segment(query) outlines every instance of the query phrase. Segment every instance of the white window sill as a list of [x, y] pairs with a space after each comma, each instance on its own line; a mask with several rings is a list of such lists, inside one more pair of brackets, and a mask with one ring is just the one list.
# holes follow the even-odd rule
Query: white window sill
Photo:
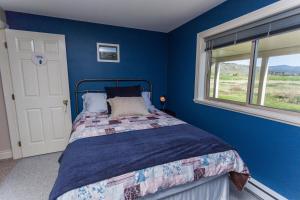
[[233, 104], [229, 103], [210, 100], [204, 100], [194, 99], [194, 102], [200, 104], [204, 105], [223, 109], [240, 113], [263, 118], [288, 124], [300, 127], [300, 114], [286, 111], [275, 110], [255, 107], [253, 106], [246, 106]]

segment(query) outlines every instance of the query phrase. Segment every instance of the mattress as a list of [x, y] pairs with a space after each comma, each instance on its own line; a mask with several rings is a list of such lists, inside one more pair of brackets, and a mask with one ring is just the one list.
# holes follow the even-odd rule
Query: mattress
[[[162, 163], [161, 164], [132, 170], [128, 169], [125, 173], [114, 176], [106, 176], [105, 180], [101, 177], [98, 181], [86, 182], [90, 184], [81, 184], [59, 195], [57, 199], [117, 199], [115, 200], [146, 198], [152, 199], [165, 198], [173, 196], [179, 192], [183, 194], [185, 190], [189, 190], [206, 182], [214, 179], [230, 172], [235, 172], [239, 174], [243, 174], [247, 178], [249, 174], [248, 169], [245, 164], [234, 149], [226, 149], [226, 150], [182, 159], [174, 159], [170, 162]], [[109, 136], [113, 135], [112, 140], [119, 134], [127, 136], [132, 133], [138, 136], [147, 131], [150, 133], [154, 130], [158, 131], [168, 127], [185, 126], [185, 122], [170, 116], [160, 111], [156, 111], [146, 116], [128, 116], [114, 120], [104, 113], [89, 113], [85, 112], [80, 114], [73, 123], [73, 128], [69, 146], [74, 145], [80, 141], [94, 140], [104, 138], [103, 136]], [[55, 185], [54, 190], [60, 187], [59, 180], [62, 176], [63, 168], [68, 168], [68, 162], [61, 164], [59, 175]], [[220, 187], [220, 195], [224, 195], [225, 189]], [[71, 174], [76, 172], [73, 168], [69, 168]], [[56, 199], [55, 194], [50, 199]], [[70, 172], [65, 171], [64, 175]], [[81, 167], [81, 172], [85, 169]], [[80, 154], [81, 150], [76, 152]], [[159, 196], [150, 196], [154, 194]], [[94, 163], [90, 162], [91, 166]], [[191, 188], [186, 187], [191, 186]]]

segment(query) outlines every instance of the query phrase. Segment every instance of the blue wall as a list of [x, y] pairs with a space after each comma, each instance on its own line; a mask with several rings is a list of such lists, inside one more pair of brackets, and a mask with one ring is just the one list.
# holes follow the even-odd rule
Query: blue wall
[[177, 112], [178, 117], [201, 128], [209, 131], [221, 137], [238, 149], [241, 155], [248, 165], [254, 178], [290, 199], [300, 199], [300, 128], [279, 123], [255, 117], [205, 106], [193, 103], [194, 91], [195, 64], [196, 54], [196, 35], [197, 33], [225, 22], [265, 6], [274, 2], [273, 0], [229, 0], [215, 8], [180, 27], [169, 34], [169, 49], [168, 80], [167, 94], [170, 101], [168, 105], [171, 109]]
[[[167, 34], [155, 32], [96, 24], [69, 20], [49, 17], [12, 12], [6, 12], [8, 23], [11, 29], [25, 30], [32, 31], [62, 34], [66, 37], [67, 56], [70, 90], [71, 94], [72, 112], [73, 120], [75, 115], [74, 110], [74, 88], [75, 82], [81, 79], [92, 78], [141, 78], [151, 80], [153, 84], [154, 102], [157, 106], [159, 103], [159, 96], [166, 93], [166, 80], [168, 39]], [[120, 54], [121, 62], [118, 64], [97, 62], [96, 53], [96, 42], [115, 43], [120, 44]]]
[[[300, 199], [300, 149], [300, 128], [283, 124], [260, 118], [214, 108], [193, 103], [196, 48], [196, 34], [200, 32], [275, 2], [275, 0], [229, 0], [215, 8], [167, 34], [124, 28], [82, 22], [11, 12], [7, 12], [7, 17], [10, 28], [16, 29], [63, 34], [66, 36], [70, 85], [70, 91], [74, 91], [74, 83], [81, 78], [114, 77], [139, 77], [152, 80], [154, 87], [154, 97], [156, 105], [158, 105], [158, 96], [167, 92], [169, 99], [168, 107], [175, 111], [180, 118], [219, 136], [236, 147], [252, 172], [253, 177], [290, 199]], [[120, 43], [121, 49], [121, 64], [97, 63], [96, 58], [96, 42]], [[74, 102], [73, 94], [71, 93], [72, 102]]]

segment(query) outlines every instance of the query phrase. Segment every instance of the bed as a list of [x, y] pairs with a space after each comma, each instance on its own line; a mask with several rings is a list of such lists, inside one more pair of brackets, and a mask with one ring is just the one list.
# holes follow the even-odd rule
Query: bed
[[[58, 176], [49, 198], [62, 200], [71, 199], [107, 199], [111, 200], [156, 199], [168, 199], [172, 200], [187, 199], [220, 199], [225, 200], [229, 198], [229, 183], [230, 179], [241, 191], [249, 177], [249, 170], [235, 149], [220, 139], [181, 120], [175, 118], [154, 108], [150, 113], [143, 115], [128, 115], [112, 119], [108, 112], [81, 112], [74, 121], [72, 132], [69, 143], [59, 160], [60, 164]], [[112, 82], [116, 83], [116, 88], [122, 82], [141, 82], [146, 85], [143, 89], [149, 91], [152, 95], [152, 86], [149, 81], [133, 79], [95, 79], [78, 81], [75, 92], [76, 100], [76, 111], [79, 112], [79, 94], [89, 92], [105, 92], [101, 90], [80, 90], [80, 85], [87, 83]]]

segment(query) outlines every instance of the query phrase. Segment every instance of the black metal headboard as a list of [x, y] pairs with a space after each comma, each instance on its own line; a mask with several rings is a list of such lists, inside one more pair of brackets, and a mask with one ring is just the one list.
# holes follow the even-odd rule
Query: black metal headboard
[[102, 90], [93, 90], [95, 89], [89, 90], [80, 90], [80, 86], [84, 84], [85, 83], [108, 82], [110, 82], [115, 83], [115, 87], [119, 87], [120, 83], [125, 82], [136, 82], [145, 83], [147, 84], [147, 88], [142, 87], [143, 90], [145, 91], [149, 91], [151, 94], [151, 99], [152, 97], [152, 84], [150, 81], [142, 79], [85, 79], [78, 81], [75, 86], [75, 100], [76, 114], [80, 113], [79, 112], [78, 101], [79, 103], [79, 94], [82, 94], [90, 92], [97, 93], [104, 93], [105, 91], [104, 87]]

